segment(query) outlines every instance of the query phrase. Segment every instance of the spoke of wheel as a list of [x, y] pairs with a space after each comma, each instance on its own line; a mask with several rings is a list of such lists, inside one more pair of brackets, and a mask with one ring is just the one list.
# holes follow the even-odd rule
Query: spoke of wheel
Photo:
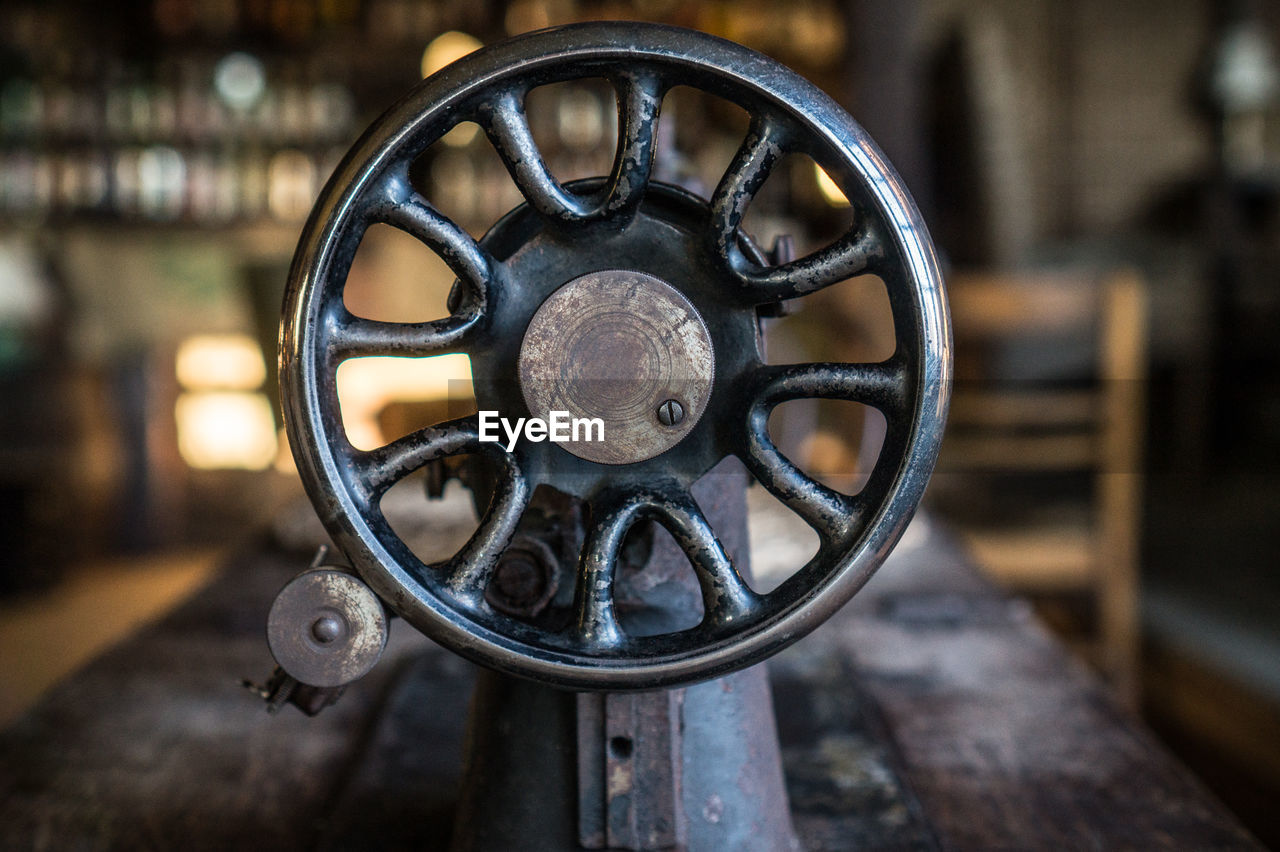
[[760, 368], [753, 378], [753, 397], [768, 408], [787, 401], [808, 398], [840, 399], [873, 406], [891, 418], [900, 414], [906, 405], [908, 396], [908, 379], [906, 367], [898, 357], [883, 362], [873, 363], [809, 363], [790, 365], [771, 365]]
[[494, 148], [501, 158], [520, 192], [537, 211], [550, 218], [565, 221], [582, 220], [589, 211], [588, 202], [565, 190], [550, 172], [533, 138], [523, 104], [523, 91], [509, 90], [499, 95], [481, 109], [479, 119]]
[[762, 485], [818, 532], [824, 543], [844, 541], [860, 524], [865, 507], [860, 499], [844, 495], [813, 479], [783, 455], [768, 436], [768, 416], [776, 405], [791, 400], [806, 398], [842, 399], [870, 405], [882, 411], [891, 424], [904, 417], [907, 397], [907, 380], [905, 367], [898, 359], [884, 362], [872, 364], [821, 363], [764, 367], [759, 370], [750, 394], [752, 405], [747, 419], [743, 462]]
[[480, 446], [476, 416], [472, 415], [421, 429], [374, 450], [366, 451], [355, 450], [349, 454], [347, 462], [351, 481], [369, 506], [373, 506], [391, 486], [430, 461], [463, 452], [471, 446]]
[[683, 492], [678, 499], [655, 500], [651, 505], [651, 512], [670, 533], [690, 560], [701, 589], [706, 620], [714, 624], [729, 624], [753, 611], [759, 604], [760, 599], [749, 587], [735, 568], [701, 509], [687, 492]]
[[406, 178], [398, 175], [388, 179], [386, 187], [386, 203], [376, 211], [376, 220], [397, 228], [417, 238], [439, 255], [462, 282], [475, 302], [483, 303], [497, 263], [467, 231], [438, 211], [420, 194], [410, 187]]
[[[461, 301], [450, 316], [429, 322], [399, 323], [373, 320], [353, 315], [341, 304], [341, 288], [333, 288], [328, 307], [328, 344], [331, 364], [350, 357], [375, 356], [423, 357], [455, 351], [463, 346], [466, 339], [481, 323], [489, 289], [497, 270], [497, 263], [466, 231], [434, 209], [421, 195], [411, 188], [403, 174], [394, 173], [383, 183], [383, 193], [369, 206], [368, 221], [389, 224], [417, 238], [445, 261], [461, 282]], [[347, 250], [352, 256], [358, 246], [358, 241]]]
[[377, 503], [391, 486], [431, 461], [466, 452], [484, 453], [495, 461], [499, 469], [493, 496], [474, 534], [456, 554], [445, 562], [428, 567], [445, 575], [445, 584], [459, 601], [473, 607], [479, 605], [494, 567], [511, 539], [529, 498], [529, 486], [514, 457], [495, 442], [479, 442], [477, 423], [474, 415], [422, 429], [372, 451], [357, 451], [348, 456], [351, 477], [365, 503], [367, 510], [378, 514]]
[[622, 75], [614, 82], [617, 90], [619, 124], [618, 145], [605, 199], [592, 216], [631, 216], [639, 204], [649, 183], [656, 147], [658, 118], [665, 90], [660, 80], [652, 75], [641, 73]]
[[712, 234], [717, 252], [726, 263], [736, 267], [742, 262], [736, 246], [738, 229], [751, 201], [768, 178], [775, 164], [785, 153], [783, 128], [775, 122], [756, 116], [743, 142], [717, 186], [712, 199]]
[[636, 518], [636, 512], [641, 500], [634, 497], [614, 499], [607, 497], [592, 501], [590, 523], [580, 558], [575, 603], [579, 640], [594, 649], [616, 648], [625, 641], [614, 608], [614, 591], [615, 571], [620, 549], [627, 531]]
[[783, 300], [805, 295], [872, 270], [876, 261], [883, 255], [883, 244], [876, 230], [868, 225], [853, 229], [842, 238], [820, 250], [780, 266], [738, 270], [739, 276], [756, 301], [761, 303]]
[[329, 335], [330, 357], [336, 362], [346, 358], [375, 356], [420, 357], [444, 354], [460, 350], [465, 344], [469, 335], [479, 326], [481, 315], [476, 311], [426, 322], [402, 323], [373, 320], [352, 315], [344, 309], [335, 310]]
[[767, 434], [766, 418], [762, 417], [758, 423], [753, 421], [748, 428], [746, 451], [741, 459], [754, 477], [772, 494], [817, 532], [824, 545], [842, 542], [847, 536], [854, 523], [858, 508], [857, 501], [816, 481], [797, 467], [779, 451]]
[[447, 583], [455, 597], [476, 606], [481, 601], [494, 569], [514, 534], [529, 498], [528, 483], [516, 464], [514, 458], [496, 443], [480, 444], [491, 449], [490, 456], [495, 457], [501, 470], [491, 501], [476, 531], [464, 546], [443, 568], [450, 574]]

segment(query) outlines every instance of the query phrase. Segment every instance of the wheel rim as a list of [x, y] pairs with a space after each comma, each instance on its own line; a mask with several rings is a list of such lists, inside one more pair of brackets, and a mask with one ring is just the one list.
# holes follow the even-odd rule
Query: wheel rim
[[[896, 543], [916, 507], [936, 457], [949, 394], [950, 337], [941, 277], [926, 229], [899, 179], [863, 131], [823, 93], [787, 69], [745, 48], [695, 32], [653, 25], [587, 24], [534, 33], [476, 52], [428, 79], [371, 127], [338, 168], [308, 221], [292, 266], [282, 322], [281, 372], [287, 428], [302, 479], [325, 526], [368, 583], [409, 623], [467, 657], [503, 671], [577, 689], [649, 689], [713, 677], [758, 661], [815, 628], [862, 586]], [[655, 123], [665, 91], [675, 84], [695, 86], [747, 108], [752, 126], [705, 211], [706, 250], [721, 270], [719, 304], [753, 312], [756, 305], [800, 296], [866, 271], [880, 275], [889, 291], [897, 344], [895, 356], [877, 364], [728, 365], [712, 397], [742, 420], [735, 427], [696, 427], [709, 449], [682, 467], [666, 457], [601, 473], [579, 465], [592, 516], [579, 566], [575, 624], [554, 635], [493, 610], [484, 600], [485, 584], [538, 480], [546, 481], [538, 459], [478, 441], [474, 420], [450, 421], [366, 453], [352, 449], [342, 430], [334, 375], [342, 359], [370, 355], [430, 356], [477, 347], [505, 293], [516, 289], [496, 251], [500, 236], [477, 241], [433, 208], [408, 182], [408, 163], [459, 120], [480, 122], [529, 203], [511, 217], [536, 219], [552, 229], [601, 228], [628, 234], [650, 220], [649, 204], [691, 210], [698, 204], [650, 181]], [[756, 595], [737, 574], [687, 487], [721, 454], [737, 454], [760, 482], [820, 534], [819, 553], [773, 592]], [[789, 151], [808, 154], [832, 176], [861, 213], [852, 231], [824, 249], [781, 267], [761, 267], [739, 236], [742, 216], [776, 160]], [[431, 460], [462, 452], [484, 454], [499, 472], [492, 500], [473, 538], [451, 559], [431, 566], [420, 563], [384, 520], [376, 502], [391, 484]], [[459, 278], [451, 316], [427, 323], [385, 323], [353, 317], [342, 306], [342, 284], [366, 227], [379, 221], [413, 234], [440, 255]], [[769, 412], [784, 401], [808, 397], [847, 399], [879, 408], [889, 424], [885, 444], [865, 489], [852, 498], [810, 480], [772, 445], [766, 427]], [[523, 119], [522, 93], [546, 83], [597, 76], [612, 80], [619, 93], [619, 149], [609, 179], [560, 186], [545, 169]], [[645, 517], [666, 526], [690, 558], [702, 589], [707, 618], [693, 630], [638, 639], [624, 635], [612, 610], [612, 576], [618, 548], [630, 524]]]

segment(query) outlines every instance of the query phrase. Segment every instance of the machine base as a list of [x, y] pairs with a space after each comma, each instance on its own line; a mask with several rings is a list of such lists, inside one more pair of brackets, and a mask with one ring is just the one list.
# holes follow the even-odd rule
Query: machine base
[[800, 848], [792, 829], [766, 672], [759, 666], [708, 682], [677, 690], [628, 694], [570, 693], [484, 671], [478, 677], [468, 736], [467, 768], [453, 839], [453, 852], [495, 852], [499, 850], [661, 850], [771, 852]]
[[[505, 848], [573, 850], [578, 845], [575, 722], [577, 696], [502, 677], [461, 662], [444, 651], [432, 650], [404, 664], [352, 777], [329, 816], [320, 848], [347, 849], [373, 838], [379, 846], [408, 849]], [[895, 753], [870, 699], [861, 692], [856, 676], [838, 650], [804, 645], [784, 652], [769, 662], [767, 679], [760, 666], [723, 680], [688, 688], [686, 702], [715, 701], [713, 693], [729, 684], [747, 693], [772, 687], [751, 700], [754, 707], [774, 705], [791, 819], [803, 849], [936, 848], [919, 803], [905, 783]], [[725, 807], [719, 824], [710, 822], [715, 804], [685, 793], [685, 810], [698, 806], [687, 823], [688, 849], [709, 848], [707, 837], [723, 836], [722, 849], [752, 848], [748, 827], [773, 826], [758, 849], [788, 849], [775, 812], [787, 802], [776, 797], [759, 802], [776, 816], [730, 814], [754, 797], [728, 783], [724, 765], [693, 767], [685, 788], [707, 791], [718, 784]], [[500, 724], [502, 740], [492, 739], [479, 761], [512, 760], [516, 769], [491, 776], [488, 781], [461, 781], [463, 730], [474, 683], [483, 725]], [[739, 767], [752, 744], [706, 731], [691, 734], [687, 727], [685, 735], [703, 743], [716, 742], [739, 757], [714, 756]], [[509, 702], [505, 710], [489, 715], [496, 702]]]

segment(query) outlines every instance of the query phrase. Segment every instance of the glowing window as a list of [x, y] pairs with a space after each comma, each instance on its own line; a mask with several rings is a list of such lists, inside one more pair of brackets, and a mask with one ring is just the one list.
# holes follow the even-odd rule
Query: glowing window
[[180, 453], [189, 466], [200, 469], [235, 469], [264, 470], [275, 462], [278, 450], [274, 420], [269, 402], [263, 394], [254, 392], [218, 391], [181, 393], [175, 408]]
[[370, 357], [346, 360], [337, 369], [337, 386], [344, 426], [349, 440], [358, 449], [372, 449], [387, 443], [378, 424], [378, 414], [388, 403], [396, 401], [424, 401], [468, 397], [472, 394], [470, 360], [464, 353], [422, 358]]
[[275, 421], [268, 398], [260, 391], [267, 375], [262, 349], [251, 336], [240, 334], [191, 336], [179, 346], [175, 366], [176, 375], [185, 392], [179, 396], [175, 408], [179, 452], [190, 468], [265, 470], [276, 461], [279, 449]]
[[177, 378], [184, 388], [190, 390], [258, 390], [266, 380], [266, 368], [261, 348], [251, 336], [238, 334], [220, 335], [199, 335], [188, 338], [178, 348], [176, 363]]

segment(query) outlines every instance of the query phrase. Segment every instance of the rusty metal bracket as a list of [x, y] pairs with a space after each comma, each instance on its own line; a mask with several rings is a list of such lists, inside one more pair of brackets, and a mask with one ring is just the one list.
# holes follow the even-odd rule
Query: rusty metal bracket
[[647, 850], [683, 849], [686, 843], [681, 780], [683, 755], [681, 718], [684, 690], [640, 693], [586, 693], [577, 695], [577, 734], [579, 841], [583, 849]]

